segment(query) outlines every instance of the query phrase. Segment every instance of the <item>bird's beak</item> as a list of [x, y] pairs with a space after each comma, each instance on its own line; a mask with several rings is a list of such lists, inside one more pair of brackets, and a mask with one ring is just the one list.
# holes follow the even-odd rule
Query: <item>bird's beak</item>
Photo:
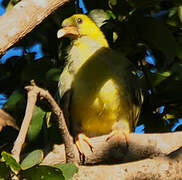
[[73, 26], [67, 26], [65, 27], [64, 27], [58, 30], [57, 35], [58, 38], [61, 38], [65, 36], [72, 38], [75, 38], [79, 36], [79, 33], [77, 27]]

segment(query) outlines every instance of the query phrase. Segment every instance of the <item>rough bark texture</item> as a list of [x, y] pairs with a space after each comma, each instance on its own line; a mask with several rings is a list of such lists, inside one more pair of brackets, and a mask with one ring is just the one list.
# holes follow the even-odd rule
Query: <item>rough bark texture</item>
[[[79, 172], [74, 176], [73, 180], [96, 180], [100, 179], [109, 180], [138, 180], [148, 179], [153, 180], [164, 180], [162, 179], [171, 180], [177, 180], [182, 179], [182, 137], [182, 132], [177, 132], [175, 133], [153, 134], [129, 134], [128, 147], [127, 147], [124, 140], [119, 143], [113, 139], [109, 142], [105, 141], [108, 136], [103, 136], [99, 137], [91, 138], [91, 142], [94, 148], [92, 153], [88, 148], [85, 152], [86, 158], [85, 160], [86, 166], [79, 166]], [[51, 151], [46, 150], [47, 154], [42, 164], [54, 164], [62, 162], [65, 162], [64, 151], [64, 145], [55, 145]], [[79, 158], [78, 153], [75, 148], [76, 157]], [[92, 166], [88, 166], [88, 164], [92, 164]]]
[[14, 146], [11, 152], [14, 157], [18, 163], [20, 160], [20, 155], [22, 148], [23, 144], [24, 144], [30, 123], [32, 119], [34, 109], [37, 99], [37, 94], [38, 92], [33, 91], [29, 91], [28, 94], [28, 103], [27, 103], [25, 115], [22, 123], [21, 126], [18, 136], [16, 139], [15, 143], [14, 141]]
[[78, 174], [77, 174], [71, 179], [76, 180], [96, 180], [100, 179], [109, 180], [165, 180], [178, 180], [182, 179], [182, 151], [181, 149], [173, 153], [168, 156], [164, 157], [158, 157], [151, 159], [147, 159], [130, 163], [119, 164], [111, 165], [106, 165], [86, 166], [81, 166], [80, 165]]
[[[109, 180], [142, 180], [146, 179], [155, 180], [178, 180], [182, 179], [182, 137], [182, 132], [178, 132], [174, 133], [154, 134], [129, 134], [128, 148], [126, 145], [124, 140], [118, 144], [114, 139], [109, 142], [105, 141], [108, 136], [103, 136], [99, 137], [91, 138], [91, 142], [93, 146], [93, 152], [90, 151], [89, 148], [85, 151], [86, 158], [85, 160], [86, 166], [79, 166], [79, 171], [73, 178], [73, 180], [96, 180], [100, 179]], [[65, 162], [64, 151], [64, 145], [55, 145], [51, 151], [46, 150], [47, 154], [42, 164], [56, 164], [61, 162]], [[76, 157], [79, 158], [78, 153], [75, 148]]]
[[[108, 136], [103, 136], [91, 138], [91, 143], [93, 147], [93, 153], [90, 149], [86, 144], [84, 155], [86, 156], [85, 160], [85, 164], [89, 165], [98, 164], [108, 164], [121, 163], [131, 161], [141, 160], [141, 159], [157, 157], [162, 156], [166, 156], [173, 152], [182, 147], [182, 132], [178, 132], [174, 133], [152, 134], [135, 134], [133, 133], [129, 135], [128, 141], [126, 147], [125, 139], [122, 139], [119, 143], [115, 138], [109, 140], [111, 141], [106, 141]], [[45, 151], [46, 156], [43, 162], [45, 164], [56, 164], [61, 162], [65, 162], [64, 151], [64, 145], [54, 145], [53, 149], [51, 148]], [[79, 154], [75, 146], [75, 152], [76, 158], [79, 158]]]
[[65, 3], [69, 1], [70, 0], [22, 0], [9, 11], [3, 15], [0, 19], [1, 34], [0, 43], [0, 56], [5, 53], [5, 51], [17, 42], [34, 28], [39, 24], [50, 14]]

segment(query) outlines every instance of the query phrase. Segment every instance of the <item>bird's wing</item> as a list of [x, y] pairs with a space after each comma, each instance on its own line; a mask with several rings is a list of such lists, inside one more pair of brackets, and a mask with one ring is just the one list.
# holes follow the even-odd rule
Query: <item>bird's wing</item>
[[133, 105], [132, 116], [133, 117], [132, 122], [132, 126], [135, 127], [136, 127], [137, 123], [138, 122], [141, 110], [141, 108], [143, 101], [143, 97], [142, 90], [139, 85], [141, 83], [137, 82], [139, 83], [136, 82], [140, 80], [137, 79], [132, 85], [130, 88], [131, 88], [131, 97]]
[[132, 107], [131, 113], [131, 122], [132, 128], [135, 128], [137, 123], [139, 119], [140, 114], [141, 106], [143, 102], [143, 97], [140, 82], [139, 78], [137, 74], [137, 71], [135, 67], [122, 53], [114, 51], [115, 50], [110, 50], [110, 51], [107, 55], [108, 59], [110, 55], [110, 57], [113, 58], [110, 62], [110, 68], [114, 70], [115, 71], [116, 79], [119, 78], [118, 81], [119, 82], [124, 82], [121, 84], [125, 85], [126, 92], [128, 92], [129, 96], [132, 99], [128, 102], [132, 101], [130, 107]]
[[70, 128], [69, 115], [69, 109], [71, 98], [72, 92], [71, 88], [73, 80], [73, 75], [69, 72], [68, 67], [68, 65], [66, 65], [60, 77], [58, 85], [59, 93], [59, 95], [61, 100], [60, 104], [62, 104], [62, 107], [65, 119], [68, 127]]
[[73, 80], [73, 74], [69, 72], [69, 68], [68, 67], [69, 65], [67, 64], [64, 69], [60, 76], [58, 86], [60, 98], [64, 98], [63, 97], [65, 94], [66, 93], [70, 90], [71, 90], [71, 88]]

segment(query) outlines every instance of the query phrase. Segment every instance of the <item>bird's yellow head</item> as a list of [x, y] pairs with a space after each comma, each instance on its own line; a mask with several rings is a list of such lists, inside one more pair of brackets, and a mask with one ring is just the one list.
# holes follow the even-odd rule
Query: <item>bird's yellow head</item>
[[57, 33], [57, 37], [60, 38], [65, 37], [65, 36], [73, 39], [77, 39], [77, 38], [85, 36], [90, 36], [88, 37], [98, 40], [96, 39], [102, 40], [107, 42], [104, 35], [97, 25], [87, 16], [83, 14], [76, 14], [66, 19], [62, 22], [62, 27]]

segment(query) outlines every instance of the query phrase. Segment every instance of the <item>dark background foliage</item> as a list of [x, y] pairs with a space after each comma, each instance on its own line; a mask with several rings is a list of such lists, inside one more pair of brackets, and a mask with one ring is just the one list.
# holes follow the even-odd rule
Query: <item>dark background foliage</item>
[[[141, 80], [143, 92], [145, 98], [140, 119], [137, 125], [143, 125], [145, 132], [167, 132], [175, 129], [175, 125], [182, 118], [182, 97], [181, 93], [182, 89], [182, 27], [182, 10], [181, 1], [175, 0], [173, 1], [165, 0], [105, 0], [100, 1], [92, 0], [88, 1], [84, 0], [84, 4], [89, 14], [91, 10], [96, 20], [100, 18], [101, 14], [105, 13], [106, 20], [104, 25], [101, 28], [105, 34], [112, 48], [122, 52], [134, 63], [138, 70], [138, 74]], [[75, 13], [84, 11], [80, 5], [79, 1], [72, 1], [59, 9], [47, 18], [29, 34], [13, 47], [20, 47], [24, 50], [22, 56], [13, 56], [4, 62], [0, 62], [0, 93], [6, 97], [7, 101], [2, 107], [15, 118], [18, 125], [20, 126], [23, 118], [26, 106], [26, 92], [23, 88], [30, 83], [33, 78], [38, 86], [47, 89], [58, 101], [57, 90], [57, 85], [60, 74], [64, 66], [66, 49], [70, 42], [66, 39], [58, 40], [56, 34], [60, 26], [63, 19]], [[51, 114], [49, 104], [45, 101], [40, 100], [37, 104], [29, 131], [25, 147], [25, 151], [30, 151], [35, 148], [39, 148], [52, 143], [61, 143], [60, 137], [54, 115]], [[3, 131], [0, 132], [1, 140], [0, 150], [7, 149], [16, 137], [17, 131], [13, 129], [9, 130], [9, 127], [4, 127]], [[36, 43], [40, 43], [42, 47], [43, 55], [40, 59], [36, 59], [36, 54], [28, 51], [27, 49]], [[3, 0], [4, 7], [10, 8], [18, 2], [17, 0]], [[97, 11], [94, 9], [100, 9], [103, 11]], [[176, 130], [181, 130], [179, 126]]]

